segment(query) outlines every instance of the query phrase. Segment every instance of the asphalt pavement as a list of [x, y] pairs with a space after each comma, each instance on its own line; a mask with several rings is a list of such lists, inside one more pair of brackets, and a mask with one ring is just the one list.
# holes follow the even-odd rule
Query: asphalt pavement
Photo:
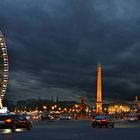
[[32, 130], [18, 129], [14, 133], [9, 130], [10, 129], [0, 130], [0, 140], [135, 140], [133, 139], [138, 140], [140, 139], [140, 121], [138, 122], [129, 122], [122, 120], [116, 122], [115, 128], [93, 128], [91, 127], [91, 123], [90, 121], [82, 120], [71, 120], [65, 121], [61, 120], [53, 121], [45, 121], [47, 120], [43, 121], [34, 122], [33, 128]]

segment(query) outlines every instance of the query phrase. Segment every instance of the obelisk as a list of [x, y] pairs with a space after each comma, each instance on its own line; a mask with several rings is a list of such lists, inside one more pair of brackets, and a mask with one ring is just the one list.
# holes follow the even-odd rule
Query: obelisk
[[98, 63], [97, 76], [97, 90], [96, 103], [96, 114], [100, 115], [101, 113], [102, 115], [102, 85], [101, 72], [101, 65], [102, 64]]

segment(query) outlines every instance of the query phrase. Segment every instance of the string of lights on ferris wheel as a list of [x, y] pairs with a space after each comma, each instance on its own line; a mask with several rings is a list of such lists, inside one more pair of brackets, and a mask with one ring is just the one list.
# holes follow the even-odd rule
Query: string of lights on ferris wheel
[[3, 99], [4, 96], [7, 88], [8, 80], [8, 69], [9, 71], [8, 58], [6, 45], [4, 39], [4, 38], [1, 31], [0, 32], [0, 99]]

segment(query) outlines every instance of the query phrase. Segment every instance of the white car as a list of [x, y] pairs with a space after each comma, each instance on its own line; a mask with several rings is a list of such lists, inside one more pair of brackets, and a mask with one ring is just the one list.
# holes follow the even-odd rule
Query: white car
[[134, 122], [138, 121], [138, 118], [135, 116], [129, 116], [128, 119], [129, 122]]
[[67, 115], [60, 115], [60, 120], [71, 120], [71, 117]]
[[4, 114], [8, 113], [8, 111], [7, 107], [2, 107], [4, 108], [0, 108], [0, 114]]

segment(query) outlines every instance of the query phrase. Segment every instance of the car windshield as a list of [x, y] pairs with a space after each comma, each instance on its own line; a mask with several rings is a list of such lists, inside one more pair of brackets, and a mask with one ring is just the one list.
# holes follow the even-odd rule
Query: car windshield
[[2, 121], [6, 119], [6, 117], [2, 116], [0, 116], [0, 121]]
[[9, 114], [7, 115], [0, 115], [0, 121], [2, 121], [6, 119], [19, 119], [21, 117], [26, 118], [21, 115]]
[[11, 116], [0, 116], [0, 121], [2, 121], [6, 119], [11, 119]]
[[104, 118], [103, 116], [96, 116], [95, 118], [96, 120], [100, 120]]
[[63, 117], [67, 117], [67, 115], [60, 115]]
[[107, 116], [96, 116], [95, 119], [98, 120], [105, 119], [109, 119], [111, 117]]
[[110, 119], [110, 117], [109, 116], [105, 116], [106, 119]]

